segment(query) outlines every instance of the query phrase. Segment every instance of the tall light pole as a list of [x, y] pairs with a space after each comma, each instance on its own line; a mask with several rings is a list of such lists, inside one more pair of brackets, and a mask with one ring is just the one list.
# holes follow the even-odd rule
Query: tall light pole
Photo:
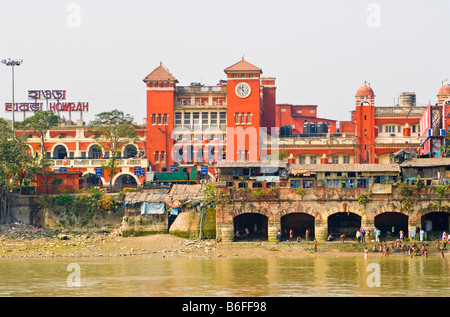
[[0, 62], [7, 66], [11, 66], [12, 68], [12, 114], [13, 112], [12, 124], [13, 138], [15, 138], [15, 109], [14, 90], [14, 67], [16, 66], [20, 66], [23, 62], [23, 60], [21, 59], [17, 60], [13, 60], [9, 58], [10, 59], [4, 59]]

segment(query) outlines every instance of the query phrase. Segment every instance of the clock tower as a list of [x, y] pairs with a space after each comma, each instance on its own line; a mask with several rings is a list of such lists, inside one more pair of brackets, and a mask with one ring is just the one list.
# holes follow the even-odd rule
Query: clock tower
[[226, 161], [257, 161], [260, 159], [259, 154], [259, 143], [261, 116], [261, 87], [260, 83], [262, 70], [243, 59], [242, 60], [227, 68], [223, 71], [227, 74], [227, 150]]
[[355, 161], [360, 164], [367, 163], [371, 164], [376, 163], [375, 150], [375, 96], [371, 87], [365, 82], [357, 91], [355, 96], [356, 102], [355, 120], [356, 132], [356, 154]]

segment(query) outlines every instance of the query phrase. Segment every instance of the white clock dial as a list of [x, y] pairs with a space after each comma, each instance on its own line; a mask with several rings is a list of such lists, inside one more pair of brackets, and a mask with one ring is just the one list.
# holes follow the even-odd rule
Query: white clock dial
[[236, 94], [241, 98], [245, 98], [249, 96], [251, 92], [251, 90], [250, 86], [246, 83], [241, 83], [236, 86]]

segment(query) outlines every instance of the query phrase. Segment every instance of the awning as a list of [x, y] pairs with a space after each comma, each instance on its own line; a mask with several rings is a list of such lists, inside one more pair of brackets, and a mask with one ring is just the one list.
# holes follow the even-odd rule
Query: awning
[[306, 176], [310, 176], [310, 174], [315, 174], [315, 172], [312, 173], [311, 170], [292, 170], [289, 172], [291, 175], [298, 176], [302, 175]]

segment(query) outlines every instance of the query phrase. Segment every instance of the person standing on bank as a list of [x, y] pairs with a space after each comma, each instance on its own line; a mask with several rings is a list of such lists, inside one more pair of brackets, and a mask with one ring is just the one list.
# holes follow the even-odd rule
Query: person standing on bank
[[362, 243], [365, 243], [365, 237], [366, 231], [365, 233], [364, 227], [361, 231], [361, 239]]

